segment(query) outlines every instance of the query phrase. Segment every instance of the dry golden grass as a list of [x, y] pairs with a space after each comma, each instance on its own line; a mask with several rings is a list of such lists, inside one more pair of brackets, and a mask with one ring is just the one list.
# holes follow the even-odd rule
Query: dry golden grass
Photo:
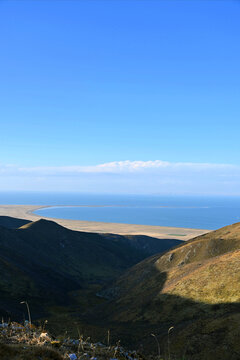
[[24, 326], [18, 323], [11, 322], [13, 323], [2, 323], [0, 329], [0, 360], [65, 360], [70, 359], [70, 355], [77, 356], [73, 359], [111, 360], [109, 359], [130, 360], [142, 360], [142, 356], [135, 351], [126, 350], [121, 346], [119, 341], [112, 346], [110, 342], [110, 331], [107, 333], [108, 341], [107, 345], [100, 343], [93, 343], [89, 337], [85, 338], [79, 333], [79, 339], [72, 339], [63, 335], [57, 339], [53, 339], [46, 331], [43, 327], [36, 327], [28, 323]]
[[202, 264], [190, 264], [185, 266], [184, 272], [182, 271], [182, 276], [179, 280], [179, 271], [175, 268], [168, 272], [167, 280], [161, 293], [165, 293], [179, 296], [196, 301], [203, 302], [207, 304], [214, 304], [230, 302], [232, 303], [236, 302], [240, 302], [240, 252], [239, 250], [232, 253], [228, 253], [218, 257], [216, 257], [207, 261]]

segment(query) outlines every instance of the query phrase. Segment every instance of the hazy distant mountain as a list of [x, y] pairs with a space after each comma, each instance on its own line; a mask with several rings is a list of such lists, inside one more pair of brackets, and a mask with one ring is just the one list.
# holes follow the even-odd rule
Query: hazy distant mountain
[[239, 333], [240, 325], [240, 223], [238, 223], [198, 237], [162, 254], [155, 255], [139, 263], [122, 275], [110, 289], [105, 290], [105, 294], [112, 296], [112, 300], [98, 315], [108, 319], [120, 338], [131, 344], [142, 344], [149, 349], [156, 348], [155, 340], [151, 333], [156, 334], [161, 344], [161, 349], [168, 354], [168, 342], [167, 335], [169, 327], [174, 326], [170, 334], [172, 353], [179, 359], [240, 359], [240, 351]]

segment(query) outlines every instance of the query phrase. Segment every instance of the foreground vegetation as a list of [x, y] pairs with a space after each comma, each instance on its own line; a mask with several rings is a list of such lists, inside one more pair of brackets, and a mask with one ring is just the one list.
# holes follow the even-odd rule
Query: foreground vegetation
[[128, 351], [123, 348], [118, 341], [114, 346], [110, 345], [110, 333], [107, 334], [108, 338], [108, 344], [106, 345], [99, 342], [97, 343], [92, 343], [89, 338], [84, 339], [80, 332], [78, 339], [73, 339], [65, 335], [57, 338], [54, 338], [49, 335], [45, 328], [45, 324], [41, 327], [37, 327], [26, 321], [24, 325], [14, 322], [4, 323], [0, 324], [0, 359], [3, 360], [56, 360], [71, 359], [69, 360], [86, 359], [99, 360], [103, 359], [136, 360], [141, 360], [142, 356], [135, 351]]

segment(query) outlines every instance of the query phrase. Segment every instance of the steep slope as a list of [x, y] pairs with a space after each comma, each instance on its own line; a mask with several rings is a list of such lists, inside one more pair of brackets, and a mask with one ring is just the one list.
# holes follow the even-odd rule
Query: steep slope
[[[173, 354], [179, 357], [185, 356], [186, 359], [238, 359], [240, 352], [239, 340], [240, 313], [240, 222], [196, 238], [177, 247], [161, 255], [155, 255], [134, 266], [118, 279], [114, 286], [104, 292], [108, 295], [111, 294], [113, 299], [108, 304], [105, 312], [101, 309], [103, 316], [107, 317], [112, 326], [122, 330], [117, 336], [124, 336], [126, 341], [137, 343], [142, 343], [151, 348], [153, 344], [150, 334], [155, 331], [160, 337], [161, 345], [168, 352], [166, 334], [171, 326], [175, 327], [171, 332], [171, 346]], [[232, 355], [233, 346], [236, 354]], [[204, 346], [199, 345], [204, 341]], [[214, 351], [209, 350], [213, 347]]]

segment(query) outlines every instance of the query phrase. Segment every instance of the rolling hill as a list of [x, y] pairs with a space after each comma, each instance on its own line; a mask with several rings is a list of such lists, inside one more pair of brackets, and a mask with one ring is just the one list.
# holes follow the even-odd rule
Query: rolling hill
[[[138, 345], [142, 344], [148, 351], [156, 347], [155, 340], [151, 333], [155, 334], [160, 342], [160, 347], [168, 358], [170, 349], [172, 358], [194, 360], [207, 359], [240, 359], [240, 345], [239, 341], [240, 329], [240, 222], [198, 237], [162, 254], [155, 255], [144, 260], [127, 271], [117, 280], [113, 286], [103, 291], [102, 295], [112, 296], [112, 300], [102, 306], [98, 318], [103, 317], [108, 319], [109, 324], [120, 338], [124, 339], [125, 343]], [[168, 328], [174, 327], [168, 336]]]

